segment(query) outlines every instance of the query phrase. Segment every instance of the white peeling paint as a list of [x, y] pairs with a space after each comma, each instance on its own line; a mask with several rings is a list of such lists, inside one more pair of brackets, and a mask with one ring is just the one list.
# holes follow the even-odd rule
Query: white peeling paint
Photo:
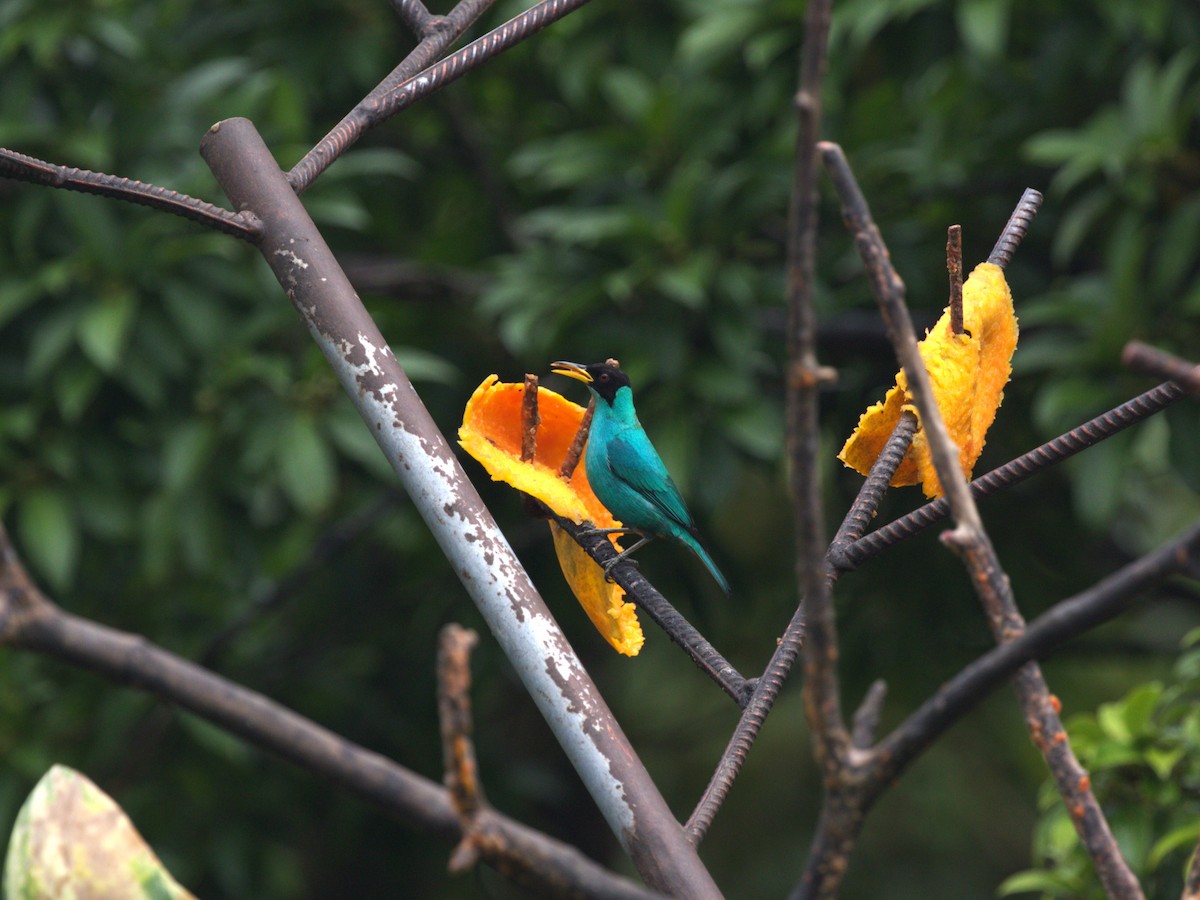
[[306, 269], [310, 266], [293, 251], [279, 249], [275, 251], [275, 255], [286, 259], [294, 266], [302, 269]]
[[[635, 822], [621, 782], [614, 776], [611, 763], [593, 741], [601, 719], [610, 716], [597, 696], [565, 697], [562, 686], [588, 677], [554, 619], [519, 600], [532, 589], [528, 577], [506, 539], [484, 511], [482, 519], [459, 498], [465, 477], [452, 454], [430, 453], [425, 446], [427, 440], [395, 422], [401, 410], [395, 381], [380, 384], [370, 391], [360, 388], [361, 377], [385, 375], [381, 360], [394, 355], [386, 343], [381, 346], [361, 332], [355, 337], [361, 352], [341, 341], [340, 354], [325, 335], [315, 335], [341, 380], [438, 543], [563, 746], [619, 840], [633, 831]], [[362, 355], [366, 361], [352, 365], [348, 359]]]

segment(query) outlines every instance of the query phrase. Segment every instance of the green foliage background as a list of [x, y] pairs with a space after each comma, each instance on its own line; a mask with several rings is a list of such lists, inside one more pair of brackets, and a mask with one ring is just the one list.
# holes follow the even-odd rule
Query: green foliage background
[[[600, 0], [368, 136], [305, 197], [446, 434], [454, 434], [466, 397], [487, 374], [547, 373], [549, 360], [619, 357], [639, 388], [639, 410], [736, 589], [726, 604], [687, 555], [657, 545], [642, 553], [643, 568], [745, 672], [762, 667], [795, 602], [789, 509], [782, 466], [783, 254], [802, 2], [686, 0], [621, 5]], [[93, 197], [0, 181], [0, 511], [40, 582], [64, 606], [198, 660], [429, 776], [440, 777], [432, 674], [436, 628], [447, 620], [482, 625], [268, 271], [249, 248], [179, 220]], [[1023, 329], [1014, 378], [978, 469], [982, 472], [1149, 386], [1116, 362], [1130, 336], [1200, 357], [1200, 10], [1171, 0], [1120, 0], [1088, 6], [1057, 0], [848, 0], [835, 6], [824, 134], [844, 144], [907, 286], [916, 319], [929, 324], [945, 302], [945, 226], [963, 224], [968, 267], [984, 259], [1024, 186], [1045, 190], [1047, 202], [1009, 272]], [[393, 66], [413, 42], [383, 2], [6, 1], [0, 9], [0, 144], [56, 162], [135, 177], [222, 202], [196, 151], [202, 131], [222, 117], [250, 116], [288, 167]], [[188, 716], [55, 663], [10, 651], [0, 653], [0, 835], [34, 782], [54, 761], [80, 768], [119, 800], [180, 880], [203, 896], [509, 896], [490, 872], [455, 881], [443, 874], [448, 849]], [[1041, 766], [1010, 697], [1002, 691], [949, 735], [880, 803], [846, 881], [847, 896], [980, 897], [1031, 864]], [[984, 506], [983, 512], [1028, 617], [1159, 543], [1200, 514], [1200, 421], [1187, 403]], [[558, 577], [545, 531], [470, 461], [465, 462], [677, 812], [686, 817], [735, 721], [734, 709], [655, 631], [637, 660], [616, 659], [588, 625]], [[891, 723], [990, 643], [964, 574], [930, 534], [890, 552], [838, 585], [848, 706], [876, 676], [889, 679]], [[776, 897], [798, 877], [820, 797], [795, 688], [780, 702], [703, 851], [732, 897]], [[484, 784], [497, 807], [620, 868], [629, 868], [507, 665], [486, 638], [475, 658], [477, 729]], [[824, 404], [825, 484], [831, 530], [860, 482], [833, 460], [839, 444], [896, 370], [850, 244], [829, 201], [820, 234], [821, 358], [841, 371]], [[1199, 618], [1195, 582], [1177, 582], [1122, 622], [1065, 648], [1046, 668], [1068, 714], [1118, 699], [1150, 678], [1169, 680], [1178, 640]], [[362, 531], [301, 579], [288, 581], [348, 522]], [[917, 505], [911, 488], [888, 498], [885, 517]], [[1154, 863], [1177, 882], [1187, 846]], [[484, 20], [490, 28], [523, 7], [502, 1]]]

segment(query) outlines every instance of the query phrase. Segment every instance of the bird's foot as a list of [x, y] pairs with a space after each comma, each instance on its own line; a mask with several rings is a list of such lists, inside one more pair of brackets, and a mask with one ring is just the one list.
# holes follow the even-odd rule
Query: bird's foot
[[640, 568], [637, 560], [627, 557], [623, 553], [616, 557], [603, 563], [602, 566], [605, 576], [605, 580], [610, 583], [615, 583], [615, 580], [611, 573], [613, 568], [620, 563], [624, 562], [628, 563], [636, 569]]

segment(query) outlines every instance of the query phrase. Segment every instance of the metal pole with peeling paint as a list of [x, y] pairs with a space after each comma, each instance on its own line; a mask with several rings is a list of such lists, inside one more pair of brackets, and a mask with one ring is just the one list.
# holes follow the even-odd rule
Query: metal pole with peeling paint
[[237, 211], [256, 217], [263, 225], [256, 244], [316, 340], [459, 577], [611, 827], [646, 882], [656, 889], [687, 898], [718, 898], [721, 894], [496, 524], [288, 181], [249, 119], [235, 118], [214, 125], [201, 142], [201, 153]]

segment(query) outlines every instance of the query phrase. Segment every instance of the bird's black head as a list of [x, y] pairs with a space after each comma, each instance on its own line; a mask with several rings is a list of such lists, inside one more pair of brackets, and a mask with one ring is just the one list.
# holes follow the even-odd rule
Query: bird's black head
[[552, 371], [584, 382], [604, 400], [612, 404], [619, 389], [630, 386], [630, 378], [612, 361], [584, 365], [568, 362], [560, 361], [552, 364]]

